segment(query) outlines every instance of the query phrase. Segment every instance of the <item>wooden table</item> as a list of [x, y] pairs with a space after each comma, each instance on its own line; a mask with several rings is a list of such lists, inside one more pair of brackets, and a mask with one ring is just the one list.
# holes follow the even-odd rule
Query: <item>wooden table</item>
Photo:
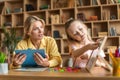
[[83, 70], [82, 72], [82, 70], [79, 72], [52, 72], [48, 71], [38, 72], [23, 72], [11, 70], [10, 69], [8, 74], [0, 74], [0, 80], [120, 80], [120, 77], [118, 77], [112, 76], [112, 75], [111, 73], [104, 70], [100, 68], [95, 68], [97, 69], [94, 69], [93, 73], [88, 73], [88, 72]]

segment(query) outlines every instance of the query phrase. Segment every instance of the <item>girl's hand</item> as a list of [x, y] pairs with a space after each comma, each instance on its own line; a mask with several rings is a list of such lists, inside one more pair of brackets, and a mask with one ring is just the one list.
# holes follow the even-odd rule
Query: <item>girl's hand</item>
[[49, 57], [46, 53], [46, 58], [43, 58], [39, 53], [35, 53], [34, 55], [34, 59], [37, 64], [40, 65], [44, 66], [45, 67], [49, 67], [50, 64], [48, 60], [49, 60]]
[[25, 60], [26, 59], [26, 55], [24, 54], [21, 55], [21, 53], [17, 54], [16, 54], [13, 59], [13, 64], [14, 66], [18, 66], [22, 64]]
[[99, 43], [97, 42], [93, 43], [91, 43], [86, 45], [89, 50], [93, 50], [99, 47]]

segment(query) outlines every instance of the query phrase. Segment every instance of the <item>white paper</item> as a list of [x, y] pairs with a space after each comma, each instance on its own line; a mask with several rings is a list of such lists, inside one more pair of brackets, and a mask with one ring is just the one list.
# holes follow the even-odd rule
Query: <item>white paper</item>
[[22, 68], [18, 69], [13, 69], [16, 71], [44, 71], [48, 69], [49, 68]]

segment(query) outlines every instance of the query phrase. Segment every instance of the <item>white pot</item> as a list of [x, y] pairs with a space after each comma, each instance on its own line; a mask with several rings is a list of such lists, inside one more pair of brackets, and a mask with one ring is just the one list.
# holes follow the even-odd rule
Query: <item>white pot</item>
[[0, 63], [0, 74], [7, 74], [8, 72], [8, 63]]

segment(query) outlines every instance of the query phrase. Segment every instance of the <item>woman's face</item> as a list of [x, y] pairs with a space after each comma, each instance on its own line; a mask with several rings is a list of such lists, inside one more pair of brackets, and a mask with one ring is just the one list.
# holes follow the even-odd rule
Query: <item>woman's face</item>
[[32, 23], [32, 28], [29, 32], [28, 34], [31, 39], [37, 40], [41, 40], [43, 38], [44, 34], [44, 28], [43, 24], [39, 21], [36, 21]]
[[69, 36], [74, 39], [81, 42], [81, 41], [85, 41], [87, 38], [87, 31], [85, 26], [78, 21], [75, 21], [71, 23], [69, 28], [67, 30]]

